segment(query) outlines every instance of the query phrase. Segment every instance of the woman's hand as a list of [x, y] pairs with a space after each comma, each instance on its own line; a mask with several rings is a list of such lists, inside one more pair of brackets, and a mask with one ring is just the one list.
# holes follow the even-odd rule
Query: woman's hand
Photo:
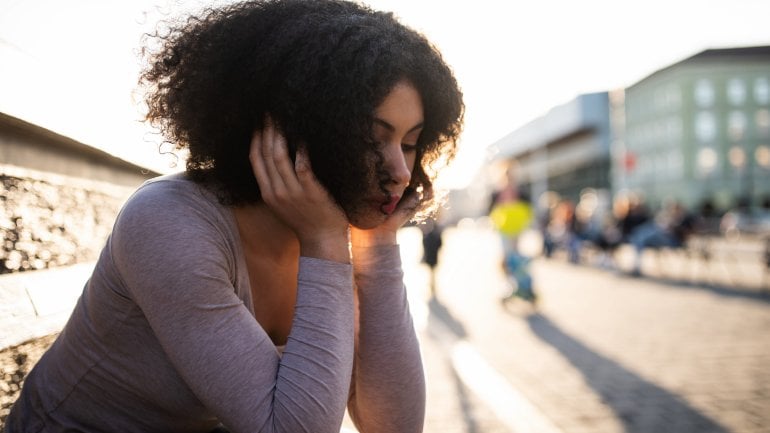
[[432, 199], [433, 194], [432, 189], [427, 189], [419, 192], [412, 188], [408, 188], [399, 202], [394, 212], [388, 217], [384, 223], [372, 229], [364, 230], [351, 226], [351, 245], [364, 247], [380, 245], [395, 245], [397, 241], [396, 235], [398, 230], [412, 218], [422, 202]]
[[249, 156], [254, 173], [260, 188], [262, 199], [272, 211], [284, 221], [297, 235], [300, 245], [302, 255], [348, 263], [350, 260], [347, 246], [348, 238], [348, 221], [345, 214], [314, 175], [306, 150], [299, 147], [294, 164], [291, 162], [285, 138], [268, 118], [263, 129], [255, 132], [252, 138]]

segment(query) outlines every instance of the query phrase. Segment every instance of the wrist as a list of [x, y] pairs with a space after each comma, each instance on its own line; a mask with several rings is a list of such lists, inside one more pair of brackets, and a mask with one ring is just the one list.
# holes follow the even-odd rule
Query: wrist
[[348, 233], [346, 231], [342, 233], [330, 234], [323, 236], [317, 236], [307, 239], [300, 239], [300, 253], [302, 256], [328, 260], [341, 263], [351, 263], [348, 243]]
[[354, 247], [369, 247], [389, 245], [397, 245], [397, 235], [395, 231], [385, 231], [359, 230], [353, 229], [351, 232], [351, 245]]

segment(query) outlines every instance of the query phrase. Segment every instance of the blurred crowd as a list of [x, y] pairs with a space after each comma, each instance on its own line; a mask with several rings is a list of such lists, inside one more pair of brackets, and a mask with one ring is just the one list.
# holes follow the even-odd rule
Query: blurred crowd
[[[770, 279], [770, 195], [753, 207], [745, 200], [740, 200], [730, 209], [720, 209], [708, 201], [690, 209], [678, 200], [650, 203], [639, 193], [625, 191], [612, 196], [607, 191], [588, 188], [581, 192], [577, 201], [551, 191], [530, 198], [528, 188], [523, 188], [506, 172], [488, 198], [485, 213], [488, 223], [499, 235], [502, 254], [502, 269], [508, 279], [510, 291], [503, 301], [518, 297], [533, 303], [537, 297], [528, 263], [538, 254], [549, 258], [558, 252], [575, 264], [588, 263], [635, 276], [642, 276], [642, 258], [645, 251], [664, 249], [683, 252], [686, 258], [699, 257], [707, 261], [727, 257], [731, 260], [748, 260], [763, 267]], [[431, 270], [431, 293], [435, 295], [435, 271], [439, 262], [442, 232], [451, 223], [445, 214], [420, 225], [423, 237], [423, 261]], [[534, 251], [530, 240], [524, 252], [520, 248], [520, 238], [535, 231], [542, 240], [542, 247]], [[735, 245], [736, 250], [718, 250], [728, 244]], [[752, 246], [746, 249], [741, 240], [748, 241]], [[621, 246], [623, 260], [618, 261], [618, 253]], [[631, 264], [627, 259], [630, 250], [633, 258]]]
[[770, 197], [766, 198], [759, 207], [751, 208], [742, 200], [734, 208], [724, 212], [719, 212], [711, 202], [704, 202], [696, 209], [688, 209], [680, 201], [670, 200], [653, 206], [645, 201], [643, 195], [627, 192], [619, 194], [611, 201], [605, 193], [588, 188], [582, 192], [577, 203], [567, 198], [562, 198], [553, 193], [545, 193], [538, 204], [537, 227], [543, 236], [543, 254], [548, 258], [558, 249], [566, 251], [568, 259], [574, 263], [580, 263], [582, 249], [591, 248], [600, 252], [605, 265], [611, 265], [613, 254], [618, 247], [624, 244], [632, 246], [636, 254], [632, 274], [640, 274], [641, 254], [646, 249], [673, 248], [684, 248], [693, 236], [723, 237], [734, 239], [744, 236], [758, 236], [766, 238], [770, 245]]

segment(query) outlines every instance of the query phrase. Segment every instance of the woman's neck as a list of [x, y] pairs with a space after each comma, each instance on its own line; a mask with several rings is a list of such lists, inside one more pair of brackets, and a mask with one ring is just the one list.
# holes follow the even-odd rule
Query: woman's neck
[[274, 261], [280, 261], [284, 259], [295, 258], [299, 256], [299, 242], [293, 230], [286, 225], [263, 203], [253, 205], [233, 207], [233, 211], [237, 224], [245, 254], [250, 255], [255, 254]]

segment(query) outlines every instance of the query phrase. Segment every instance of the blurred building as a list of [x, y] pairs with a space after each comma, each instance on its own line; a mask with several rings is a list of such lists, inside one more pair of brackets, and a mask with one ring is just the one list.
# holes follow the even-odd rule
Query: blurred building
[[751, 47], [706, 50], [660, 70], [625, 89], [614, 91], [581, 95], [517, 129], [490, 146], [494, 157], [490, 159], [489, 168], [494, 172], [501, 163], [513, 167], [514, 179], [536, 198], [548, 191], [578, 202], [581, 191], [591, 189], [611, 196], [628, 191], [642, 196], [652, 208], [658, 208], [666, 200], [677, 200], [693, 210], [708, 202], [723, 211], [741, 204], [762, 205], [770, 202], [770, 46]]
[[727, 209], [742, 201], [757, 204], [770, 195], [770, 46], [706, 50], [656, 72], [625, 90], [625, 133], [614, 143], [612, 181], [616, 190], [625, 189], [643, 192], [649, 203], [659, 203], [665, 199], [677, 199], [692, 209], [709, 200], [719, 209]]
[[581, 191], [587, 188], [606, 190], [610, 188], [610, 144], [612, 140], [610, 92], [600, 92], [581, 95], [568, 103], [555, 107], [544, 115], [513, 131], [492, 145], [495, 153], [492, 164], [510, 164], [512, 174], [518, 184], [528, 190], [535, 200], [547, 191], [552, 191], [563, 197], [578, 201]]

